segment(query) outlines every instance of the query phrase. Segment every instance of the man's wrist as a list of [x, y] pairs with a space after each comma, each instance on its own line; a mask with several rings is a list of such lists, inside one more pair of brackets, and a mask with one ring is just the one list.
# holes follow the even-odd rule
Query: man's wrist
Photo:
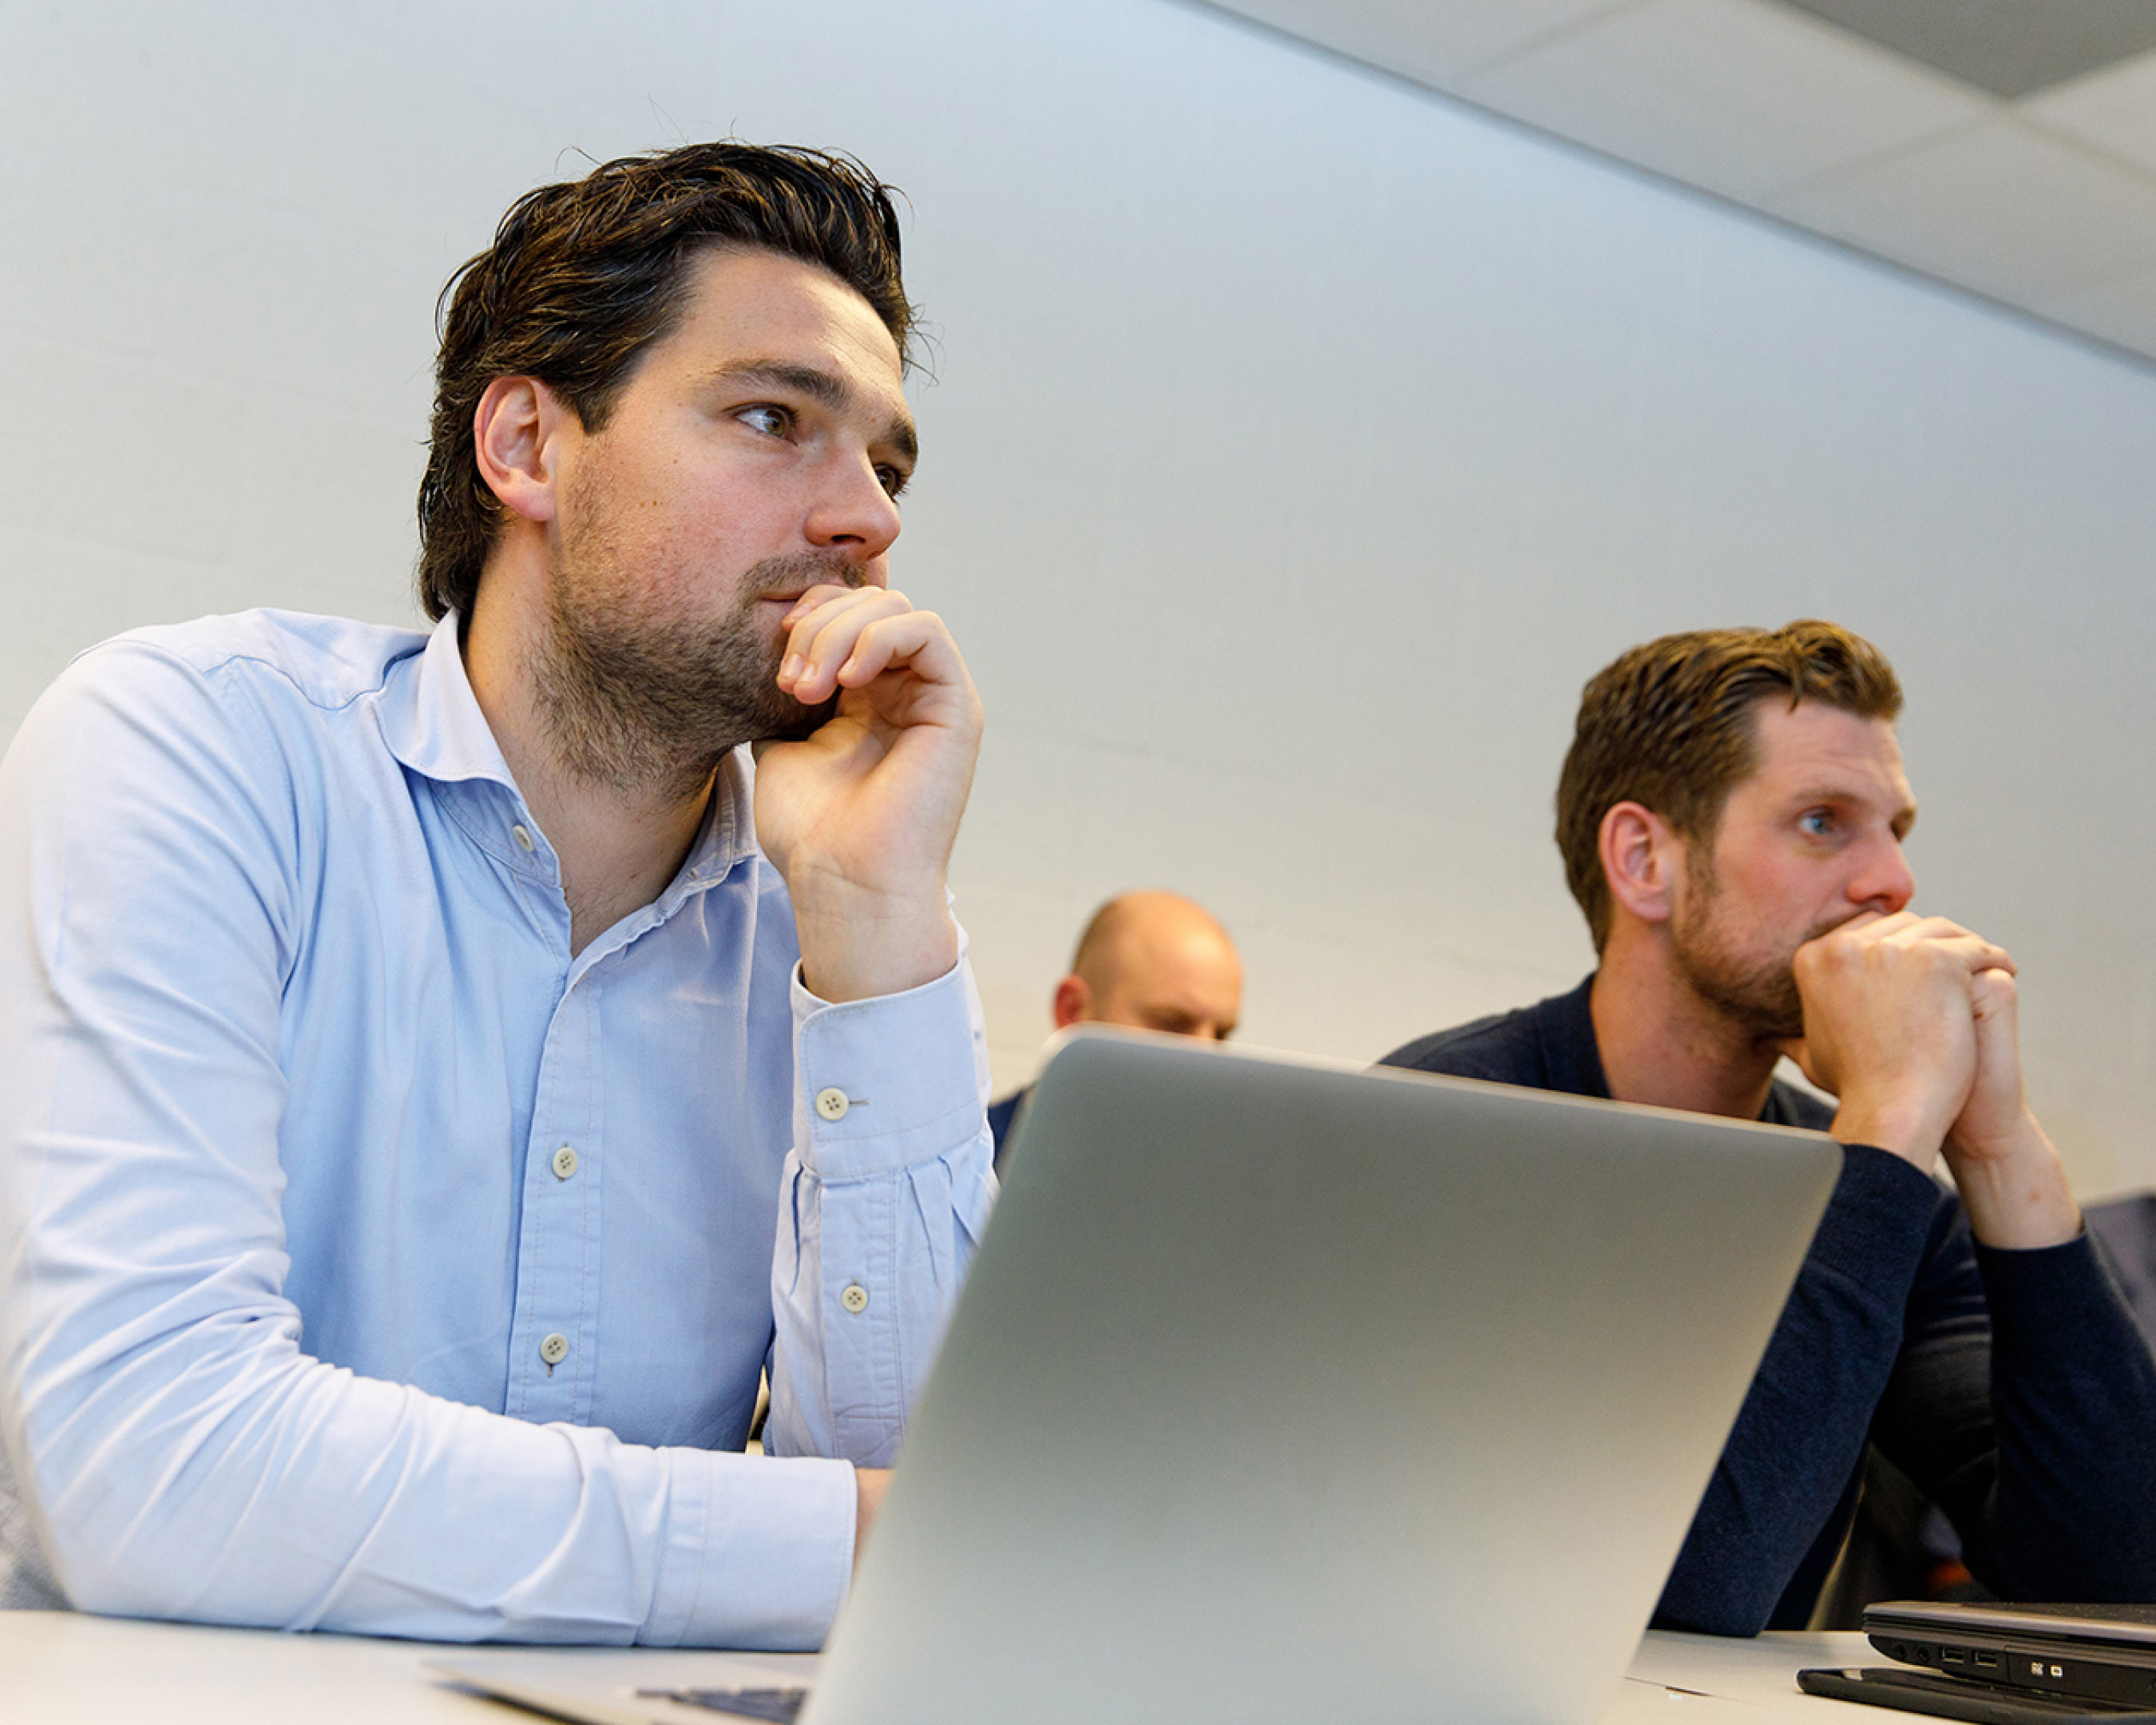
[[899, 993], [923, 985], [948, 973], [958, 957], [958, 935], [940, 880], [932, 891], [901, 894], [820, 881], [792, 892], [804, 984], [818, 999], [834, 1004]]
[[1866, 1144], [1896, 1154], [1928, 1174], [1935, 1164], [1949, 1121], [1922, 1099], [1897, 1096], [1875, 1097], [1845, 1094], [1830, 1127], [1831, 1135], [1840, 1142]]
[[2025, 1108], [2015, 1125], [1999, 1137], [1976, 1142], [1956, 1135], [1947, 1140], [1947, 1159], [1975, 1237], [1989, 1247], [2032, 1250], [2065, 1243], [2082, 1232], [2082, 1218], [2056, 1150]]
[[887, 1491], [890, 1477], [889, 1469], [855, 1467], [856, 1503], [852, 1561], [853, 1571], [858, 1572], [864, 1546]]

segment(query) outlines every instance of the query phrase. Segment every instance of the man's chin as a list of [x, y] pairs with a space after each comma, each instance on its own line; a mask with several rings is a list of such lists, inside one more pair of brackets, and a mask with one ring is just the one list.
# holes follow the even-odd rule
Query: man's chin
[[1689, 946], [1680, 947], [1679, 962], [1693, 993], [1757, 1045], [1800, 1039], [1804, 1035], [1802, 1002], [1789, 960], [1784, 959], [1748, 968], [1730, 963], [1726, 954]]
[[835, 694], [824, 701], [807, 705], [783, 696], [783, 708], [774, 707], [769, 716], [769, 727], [752, 741], [774, 742], [803, 741], [819, 730], [835, 715], [839, 700]]

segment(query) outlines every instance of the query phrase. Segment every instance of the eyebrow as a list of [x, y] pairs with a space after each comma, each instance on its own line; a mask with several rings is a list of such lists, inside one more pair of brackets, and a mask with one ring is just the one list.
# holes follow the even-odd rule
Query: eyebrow
[[[854, 404], [855, 393], [838, 376], [819, 368], [785, 361], [765, 359], [745, 361], [724, 367], [711, 374], [711, 382], [761, 384], [803, 395], [836, 413], [844, 413]], [[918, 436], [911, 419], [902, 415], [892, 418], [880, 439], [896, 448], [910, 462], [918, 459]]]
[[[1846, 789], [1820, 786], [1801, 791], [1789, 799], [1791, 807], [1808, 807], [1822, 804], [1843, 804], [1866, 799]], [[1913, 798], [1897, 806], [1890, 816], [1890, 821], [1905, 821], [1904, 833], [1913, 828], [1917, 815], [1917, 805]]]

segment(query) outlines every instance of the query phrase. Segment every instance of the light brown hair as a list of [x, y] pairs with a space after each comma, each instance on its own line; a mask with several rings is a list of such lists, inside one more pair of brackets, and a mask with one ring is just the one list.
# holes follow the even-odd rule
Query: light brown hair
[[1587, 917], [1598, 952], [1609, 936], [1612, 901], [1599, 857], [1599, 831], [1607, 811], [1620, 802], [1635, 801], [1662, 818], [1687, 842], [1712, 844], [1728, 793], [1756, 768], [1756, 707], [1763, 699], [1783, 698], [1791, 708], [1809, 699], [1865, 717], [1894, 721], [1903, 704], [1901, 688], [1888, 660], [1869, 641], [1833, 623], [1804, 619], [1776, 629], [1731, 629], [1671, 634], [1629, 650], [1587, 682], [1558, 789], [1556, 834], [1571, 891]]
[[418, 598], [432, 619], [454, 608], [466, 619], [503, 511], [477, 468], [473, 417], [484, 391], [497, 377], [530, 376], [547, 384], [574, 410], [588, 431], [601, 430], [639, 357], [675, 326], [686, 302], [688, 265], [701, 250], [729, 244], [763, 248], [822, 267], [860, 293], [891, 332], [905, 361], [915, 316], [901, 280], [899, 226], [890, 189], [851, 157], [823, 151], [721, 141], [607, 162], [580, 180], [538, 187], [518, 199], [502, 218], [492, 245], [454, 274], [438, 305], [439, 345], [429, 464], [419, 490]]

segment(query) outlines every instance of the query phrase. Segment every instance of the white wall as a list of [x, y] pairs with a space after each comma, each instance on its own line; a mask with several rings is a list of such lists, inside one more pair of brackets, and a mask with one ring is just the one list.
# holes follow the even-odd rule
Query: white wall
[[1570, 983], [1590, 957], [1548, 838], [1550, 796], [1581, 680], [1625, 644], [1671, 628], [1825, 614], [1873, 634], [1903, 671], [1923, 901], [1976, 923], [2023, 957], [2030, 1060], [2039, 1099], [2088, 1191], [2156, 1180], [2156, 696], [2144, 671], [2156, 624], [2156, 374], [1168, 0], [758, 6], [655, 0], [634, 7], [38, 7], [0, 0], [0, 372], [9, 386], [0, 429], [0, 735], [73, 649], [127, 624], [264, 603], [404, 619], [436, 289], [520, 190], [613, 153], [718, 133], [850, 147], [911, 195], [909, 280], [942, 340], [936, 382], [915, 389], [927, 453], [901, 552], [903, 584], [954, 620], [989, 701], [992, 729], [957, 870], [1003, 1082], [1025, 1076], [1070, 939], [1096, 900], [1130, 884], [1175, 886], [1215, 905], [1246, 949], [1250, 1040], [1355, 1056]]

